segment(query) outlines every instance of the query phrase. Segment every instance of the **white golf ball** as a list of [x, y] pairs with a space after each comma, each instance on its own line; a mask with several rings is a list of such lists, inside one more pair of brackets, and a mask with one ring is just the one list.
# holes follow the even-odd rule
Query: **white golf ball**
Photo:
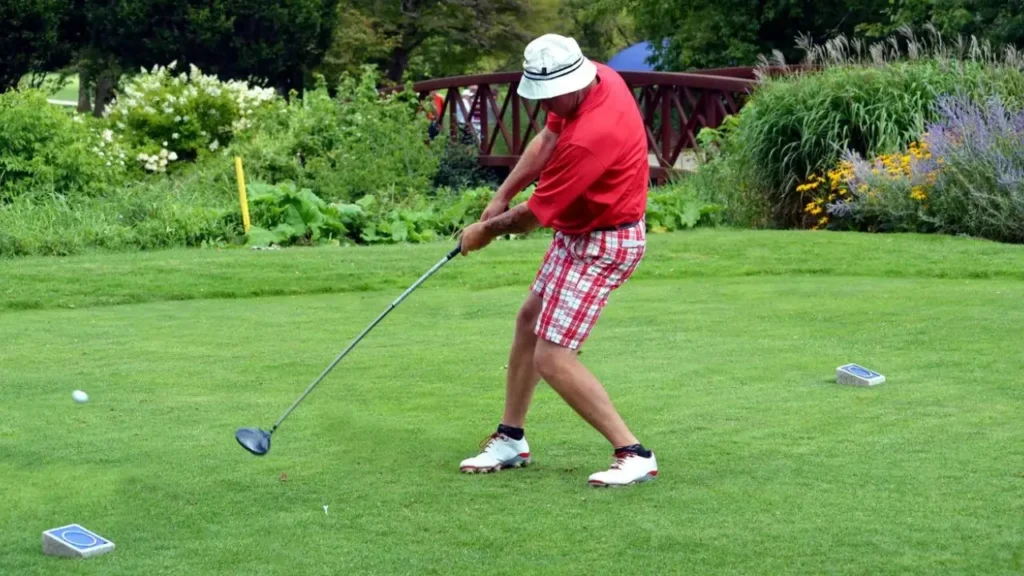
[[79, 390], [75, 390], [72, 395], [74, 400], [78, 403], [83, 403], [88, 401], [88, 395], [83, 391]]

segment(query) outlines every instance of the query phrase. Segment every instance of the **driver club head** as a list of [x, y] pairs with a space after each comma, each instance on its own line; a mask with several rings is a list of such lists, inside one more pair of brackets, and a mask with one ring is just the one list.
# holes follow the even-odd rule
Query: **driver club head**
[[236, 439], [241, 446], [253, 454], [259, 456], [265, 455], [270, 449], [271, 434], [259, 428], [241, 428], [236, 431]]

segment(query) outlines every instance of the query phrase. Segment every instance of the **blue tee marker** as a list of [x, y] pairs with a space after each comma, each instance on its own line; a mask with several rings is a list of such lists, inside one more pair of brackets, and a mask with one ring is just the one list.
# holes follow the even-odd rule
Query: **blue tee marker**
[[863, 367], [856, 364], [847, 364], [837, 368], [837, 382], [841, 384], [860, 386], [874, 386], [885, 382], [885, 377], [881, 374]]
[[115, 547], [114, 543], [92, 532], [77, 524], [69, 525], [45, 531], [42, 534], [43, 551], [45, 555], [78, 558], [86, 558], [100, 555], [112, 551]]

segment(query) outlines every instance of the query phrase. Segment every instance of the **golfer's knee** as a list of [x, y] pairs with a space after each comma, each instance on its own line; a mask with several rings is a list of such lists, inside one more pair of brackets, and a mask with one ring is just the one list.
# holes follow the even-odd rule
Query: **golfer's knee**
[[562, 363], [567, 359], [560, 348], [543, 340], [538, 340], [534, 353], [534, 367], [538, 374], [550, 384], [553, 380], [557, 380], [557, 376], [561, 371]]
[[534, 330], [541, 310], [541, 306], [539, 300], [535, 301], [531, 297], [520, 309], [517, 315], [516, 324], [516, 332], [525, 335], [532, 335]]

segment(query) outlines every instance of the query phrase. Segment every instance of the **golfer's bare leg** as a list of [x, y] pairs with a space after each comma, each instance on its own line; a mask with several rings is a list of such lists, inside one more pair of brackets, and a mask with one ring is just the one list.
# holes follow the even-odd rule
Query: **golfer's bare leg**
[[534, 332], [535, 325], [542, 308], [542, 299], [531, 293], [522, 306], [517, 317], [513, 343], [510, 350], [507, 376], [505, 409], [501, 424], [517, 428], [524, 428], [525, 418], [535, 390], [540, 378], [535, 368], [534, 355], [537, 338]]
[[639, 444], [615, 409], [605, 389], [592, 373], [579, 361], [575, 351], [541, 339], [537, 339], [534, 359], [537, 372], [575, 411], [617, 448]]

